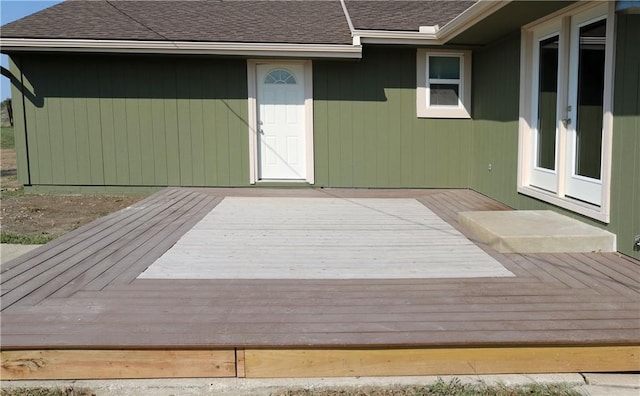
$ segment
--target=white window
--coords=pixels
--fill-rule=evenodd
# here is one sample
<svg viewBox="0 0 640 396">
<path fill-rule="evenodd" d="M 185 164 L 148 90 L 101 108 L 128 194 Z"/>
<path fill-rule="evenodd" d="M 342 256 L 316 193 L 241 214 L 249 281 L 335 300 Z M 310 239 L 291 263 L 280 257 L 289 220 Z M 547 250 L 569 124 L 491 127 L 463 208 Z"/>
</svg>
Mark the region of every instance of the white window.
<svg viewBox="0 0 640 396">
<path fill-rule="evenodd" d="M 605 222 L 609 222 L 609 198 L 612 128 L 613 32 L 613 4 L 606 3 L 572 6 L 564 13 L 524 27 L 522 32 L 521 61 L 518 192 Z"/>
<path fill-rule="evenodd" d="M 471 56 L 470 51 L 463 51 L 429 50 L 419 49 L 417 55 L 417 116 L 424 118 L 470 118 Z"/>
</svg>

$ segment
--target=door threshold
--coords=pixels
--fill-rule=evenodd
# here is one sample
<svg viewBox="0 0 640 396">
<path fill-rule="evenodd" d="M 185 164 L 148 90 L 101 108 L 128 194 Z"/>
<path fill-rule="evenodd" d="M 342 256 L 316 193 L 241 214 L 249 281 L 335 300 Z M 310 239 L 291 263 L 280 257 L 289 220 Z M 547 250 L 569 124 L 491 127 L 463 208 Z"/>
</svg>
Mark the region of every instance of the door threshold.
<svg viewBox="0 0 640 396">
<path fill-rule="evenodd" d="M 298 180 L 284 179 L 280 180 L 276 179 L 269 179 L 267 180 L 258 180 L 255 185 L 257 187 L 267 187 L 271 188 L 276 187 L 299 188 L 310 188 L 314 186 L 305 180 Z"/>
</svg>

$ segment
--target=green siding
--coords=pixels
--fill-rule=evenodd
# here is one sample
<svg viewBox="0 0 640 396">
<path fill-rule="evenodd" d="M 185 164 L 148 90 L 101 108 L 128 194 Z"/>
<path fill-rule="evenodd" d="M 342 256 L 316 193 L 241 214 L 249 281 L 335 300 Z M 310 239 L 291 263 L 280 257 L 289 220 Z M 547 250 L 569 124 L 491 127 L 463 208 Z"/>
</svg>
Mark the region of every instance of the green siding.
<svg viewBox="0 0 640 396">
<path fill-rule="evenodd" d="M 186 59 L 139 57 L 18 55 L 11 67 L 14 75 L 21 76 L 32 95 L 25 95 L 26 130 L 29 141 L 29 167 L 26 166 L 26 151 L 24 143 L 19 143 L 20 181 L 29 185 L 28 171 L 33 185 L 121 186 L 162 186 L 171 185 L 194 186 L 240 186 L 248 184 L 248 150 L 246 61 L 242 60 L 216 59 Z M 18 139 L 24 139 L 25 121 L 17 120 Z M 14 87 L 15 98 L 19 98 L 18 87 Z M 21 104 L 15 114 L 22 114 Z"/>
<path fill-rule="evenodd" d="M 316 185 L 335 187 L 457 187 L 464 188 L 468 187 L 469 152 L 471 139 L 471 120 L 417 119 L 416 114 L 416 48 L 375 48 L 365 47 L 363 59 L 357 62 L 333 61 L 315 61 L 313 66 L 314 80 L 314 137 Z"/>
<path fill-rule="evenodd" d="M 618 250 L 639 259 L 640 254 L 632 249 L 633 236 L 640 233 L 640 60 L 640 15 L 623 15 L 618 17 L 614 110 L 613 159 L 611 197 L 611 218 L 609 224 L 604 224 L 517 193 L 519 72 L 520 48 L 520 34 L 512 35 L 473 53 L 474 72 L 473 77 L 473 124 L 472 159 L 470 167 L 471 179 L 470 188 L 518 209 L 551 209 L 606 229 L 617 235 Z M 488 170 L 488 164 L 492 164 L 492 171 Z"/>
<path fill-rule="evenodd" d="M 614 132 L 612 159 L 611 218 L 611 227 L 617 231 L 618 237 L 618 250 L 640 259 L 640 252 L 633 253 L 631 249 L 634 235 L 640 235 L 640 50 L 640 15 L 636 14 L 618 15 L 616 58 L 614 93 Z"/>
<path fill-rule="evenodd" d="M 519 84 L 519 35 L 513 35 L 473 53 L 472 98 L 472 108 L 473 124 L 472 143 L 471 188 L 514 207 L 518 205 L 516 192 L 517 182 L 518 120 Z"/>
</svg>

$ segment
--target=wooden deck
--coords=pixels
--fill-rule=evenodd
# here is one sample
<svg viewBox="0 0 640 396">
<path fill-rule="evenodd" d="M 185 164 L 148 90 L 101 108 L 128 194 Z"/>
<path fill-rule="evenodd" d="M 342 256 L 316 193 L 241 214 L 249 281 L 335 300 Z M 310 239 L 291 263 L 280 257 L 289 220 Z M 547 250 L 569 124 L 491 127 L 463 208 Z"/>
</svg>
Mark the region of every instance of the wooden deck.
<svg viewBox="0 0 640 396">
<path fill-rule="evenodd" d="M 1 315 L 2 378 L 104 378 L 231 376 L 275 377 L 280 376 L 387 375 L 594 371 L 640 371 L 640 262 L 617 254 L 499 254 L 481 243 L 477 244 L 516 276 L 497 278 L 325 280 L 169 280 L 135 279 L 226 196 L 284 196 L 362 198 L 368 197 L 415 198 L 462 233 L 468 236 L 456 221 L 459 210 L 508 210 L 505 206 L 470 190 L 387 190 L 255 189 L 166 189 L 129 208 L 98 220 L 2 266 Z"/>
</svg>

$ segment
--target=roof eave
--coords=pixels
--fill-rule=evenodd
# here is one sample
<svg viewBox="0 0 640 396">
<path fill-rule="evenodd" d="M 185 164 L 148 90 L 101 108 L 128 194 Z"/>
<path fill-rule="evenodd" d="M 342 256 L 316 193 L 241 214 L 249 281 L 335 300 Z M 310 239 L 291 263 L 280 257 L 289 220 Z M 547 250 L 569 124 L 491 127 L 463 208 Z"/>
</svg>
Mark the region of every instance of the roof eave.
<svg viewBox="0 0 640 396">
<path fill-rule="evenodd" d="M 437 33 L 438 38 L 444 42 L 447 42 L 497 11 L 511 2 L 511 0 L 503 0 L 499 1 L 491 0 L 479 0 L 477 2 L 443 26 Z"/>
<path fill-rule="evenodd" d="M 209 42 L 110 40 L 66 39 L 0 38 L 0 47 L 3 52 L 35 51 L 58 52 L 126 53 L 139 54 L 169 54 L 202 55 L 254 56 L 287 57 L 342 58 L 358 59 L 362 57 L 362 47 L 358 45 L 326 44 L 261 43 L 229 42 Z"/>
<path fill-rule="evenodd" d="M 496 1 L 494 0 L 480 0 L 457 16 L 441 28 L 437 25 L 433 26 L 421 26 L 419 31 L 394 31 L 378 30 L 352 29 L 352 36 L 358 37 L 361 43 L 376 44 L 402 44 L 425 45 L 443 45 L 455 37 L 498 10 L 508 4 L 511 0 Z"/>
</svg>

